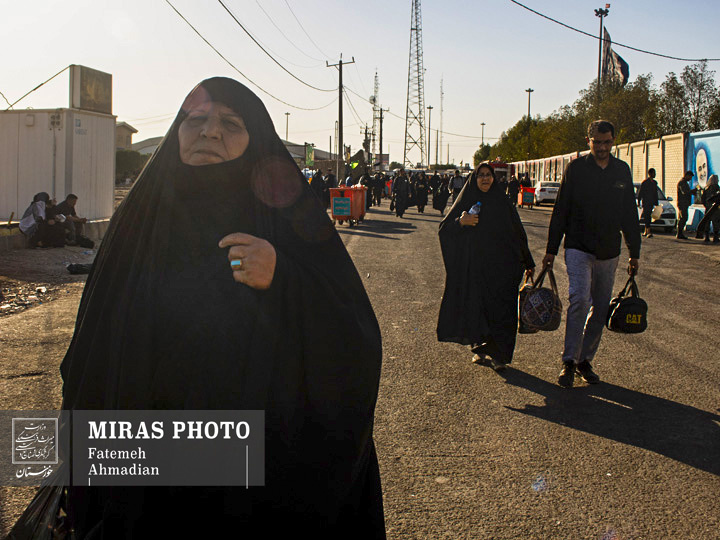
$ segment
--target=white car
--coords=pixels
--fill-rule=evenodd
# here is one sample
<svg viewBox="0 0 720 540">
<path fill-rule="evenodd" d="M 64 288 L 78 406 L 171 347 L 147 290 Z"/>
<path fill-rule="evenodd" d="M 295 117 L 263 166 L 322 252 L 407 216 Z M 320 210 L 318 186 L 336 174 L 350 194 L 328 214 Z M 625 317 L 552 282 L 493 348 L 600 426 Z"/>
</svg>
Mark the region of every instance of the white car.
<svg viewBox="0 0 720 540">
<path fill-rule="evenodd" d="M 658 202 L 663 208 L 660 218 L 651 222 L 651 228 L 661 228 L 666 232 L 671 232 L 675 229 L 677 221 L 677 214 L 675 208 L 670 202 L 673 199 L 666 197 L 662 190 L 658 186 Z M 641 220 L 641 226 L 643 226 L 642 219 L 642 208 L 638 206 L 638 215 Z M 640 184 L 635 183 L 634 186 L 636 199 Z"/>
<path fill-rule="evenodd" d="M 535 185 L 535 205 L 540 206 L 544 202 L 549 202 L 554 203 L 557 197 L 557 193 L 560 186 L 560 182 L 540 181 Z"/>
</svg>

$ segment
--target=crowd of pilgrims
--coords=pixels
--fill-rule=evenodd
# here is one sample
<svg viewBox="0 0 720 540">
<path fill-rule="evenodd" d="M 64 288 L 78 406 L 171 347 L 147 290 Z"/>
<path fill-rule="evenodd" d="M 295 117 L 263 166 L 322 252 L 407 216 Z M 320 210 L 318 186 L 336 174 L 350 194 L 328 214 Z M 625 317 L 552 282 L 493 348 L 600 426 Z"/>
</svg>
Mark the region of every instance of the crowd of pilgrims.
<svg viewBox="0 0 720 540">
<path fill-rule="evenodd" d="M 330 209 L 330 188 L 360 186 L 367 187 L 366 205 L 368 209 L 373 206 L 379 206 L 383 197 L 390 199 L 390 210 L 395 212 L 396 216 L 402 218 L 406 209 L 416 206 L 419 213 L 423 213 L 428 204 L 429 196 L 432 193 L 432 207 L 444 216 L 448 201 L 452 198 L 453 203 L 470 175 L 462 175 L 458 169 L 452 174 L 435 172 L 431 175 L 423 171 L 415 171 L 409 174 L 403 169 L 396 170 L 390 175 L 384 172 L 378 172 L 373 175 L 366 169 L 357 181 L 350 175 L 339 182 L 330 168 L 324 176 L 320 169 L 310 178 L 310 186 L 324 205 L 325 209 Z M 504 176 L 498 179 L 500 191 L 506 195 L 514 206 L 517 202 L 518 194 L 521 188 L 533 186 L 527 175 L 519 179 L 513 175 L 508 181 Z"/>
</svg>

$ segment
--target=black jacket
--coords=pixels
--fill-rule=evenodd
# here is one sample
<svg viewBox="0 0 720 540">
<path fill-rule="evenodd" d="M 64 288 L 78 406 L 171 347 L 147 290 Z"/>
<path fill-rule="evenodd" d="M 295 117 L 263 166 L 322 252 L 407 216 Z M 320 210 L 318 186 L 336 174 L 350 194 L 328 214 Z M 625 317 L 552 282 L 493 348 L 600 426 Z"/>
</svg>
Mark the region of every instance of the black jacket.
<svg viewBox="0 0 720 540">
<path fill-rule="evenodd" d="M 684 178 L 679 181 L 677 188 L 677 203 L 678 207 L 684 208 L 688 208 L 692 203 L 692 196 L 697 194 L 697 189 L 691 189 L 688 181 Z"/>
<path fill-rule="evenodd" d="M 639 258 L 641 239 L 631 173 L 626 163 L 612 156 L 609 163 L 605 169 L 600 168 L 591 153 L 570 162 L 565 170 L 551 219 L 546 252 L 557 255 L 561 239 L 565 236 L 564 249 L 576 249 L 593 254 L 600 260 L 610 259 L 620 254 L 620 231 L 624 236 L 631 258 Z"/>
</svg>

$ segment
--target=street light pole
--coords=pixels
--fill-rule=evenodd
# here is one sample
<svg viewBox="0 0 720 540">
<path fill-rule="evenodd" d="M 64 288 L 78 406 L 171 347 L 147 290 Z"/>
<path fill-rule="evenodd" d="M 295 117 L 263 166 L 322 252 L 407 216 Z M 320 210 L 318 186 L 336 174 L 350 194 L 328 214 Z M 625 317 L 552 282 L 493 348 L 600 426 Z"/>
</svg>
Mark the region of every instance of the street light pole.
<svg viewBox="0 0 720 540">
<path fill-rule="evenodd" d="M 430 148 L 431 127 L 431 115 L 433 107 L 434 106 L 428 106 L 427 108 L 429 112 L 428 121 L 428 151 Z M 429 150 L 427 154 L 428 156 L 428 167 L 430 167 L 430 162 L 431 160 L 429 156 L 430 156 L 430 152 Z"/>
<path fill-rule="evenodd" d="M 530 150 L 530 139 L 531 117 L 530 109 L 531 99 L 531 94 L 535 89 L 529 88 L 525 90 L 528 94 L 528 114 L 527 112 L 528 120 L 528 128 L 527 135 L 528 139 L 527 146 L 527 157 L 529 160 Z"/>
<path fill-rule="evenodd" d="M 288 139 L 288 134 L 289 118 L 290 112 L 287 112 L 285 113 L 286 117 L 286 142 Z"/>
<path fill-rule="evenodd" d="M 487 123 L 483 122 L 481 124 L 482 129 L 481 140 L 481 147 L 484 147 L 484 127 L 486 124 Z"/>
<path fill-rule="evenodd" d="M 600 18 L 599 50 L 598 57 L 598 72 L 597 79 L 598 101 L 599 103 L 599 93 L 601 81 L 601 76 L 602 54 L 604 40 L 603 35 L 603 23 L 604 17 L 609 14 L 609 10 L 610 4 L 606 4 L 606 8 L 604 10 L 603 8 L 595 9 L 595 15 Z"/>
</svg>

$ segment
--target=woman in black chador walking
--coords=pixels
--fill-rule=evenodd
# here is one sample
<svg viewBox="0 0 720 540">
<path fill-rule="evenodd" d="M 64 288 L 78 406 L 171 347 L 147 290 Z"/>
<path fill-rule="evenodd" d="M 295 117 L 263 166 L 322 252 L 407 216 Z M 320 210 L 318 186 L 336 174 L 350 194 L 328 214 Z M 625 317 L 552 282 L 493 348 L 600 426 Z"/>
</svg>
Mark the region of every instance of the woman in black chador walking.
<svg viewBox="0 0 720 540">
<path fill-rule="evenodd" d="M 74 336 L 62 365 L 64 409 L 114 409 L 265 410 L 265 487 L 132 488 L 69 488 L 68 515 L 78 538 L 218 538 L 230 536 L 260 538 L 385 538 L 380 481 L 372 434 L 381 363 L 381 340 L 378 324 L 360 278 L 338 234 L 275 131 L 265 106 L 255 94 L 233 79 L 215 78 L 202 82 L 187 97 L 170 130 L 112 220 L 84 290 Z"/>
<path fill-rule="evenodd" d="M 518 289 L 524 272 L 532 277 L 535 265 L 528 246 L 527 237 L 517 212 L 497 184 L 492 167 L 482 163 L 473 173 L 446 217 L 441 221 L 439 234 L 446 273 L 446 283 L 439 316 L 437 332 L 438 340 L 470 345 L 475 354 L 474 361 L 481 363 L 489 355 L 493 369 L 499 371 L 512 361 L 515 346 L 518 322 Z"/>
</svg>

